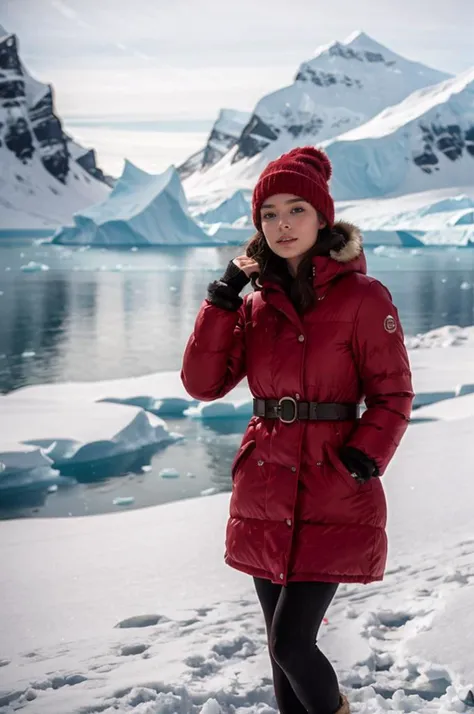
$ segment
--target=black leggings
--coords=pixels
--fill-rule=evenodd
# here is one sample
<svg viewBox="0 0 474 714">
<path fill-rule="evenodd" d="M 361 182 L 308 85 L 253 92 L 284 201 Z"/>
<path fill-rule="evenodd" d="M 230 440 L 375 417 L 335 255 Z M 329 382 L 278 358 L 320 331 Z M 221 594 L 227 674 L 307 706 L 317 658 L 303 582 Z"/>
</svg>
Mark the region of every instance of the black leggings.
<svg viewBox="0 0 474 714">
<path fill-rule="evenodd" d="M 286 587 L 273 583 L 266 579 L 254 578 L 255 588 L 264 613 L 272 668 L 275 694 L 280 714 L 334 714 L 340 706 L 340 695 L 337 677 L 332 665 L 316 645 L 316 639 L 320 625 L 338 587 L 338 583 L 314 582 L 299 582 L 289 583 Z"/>
</svg>

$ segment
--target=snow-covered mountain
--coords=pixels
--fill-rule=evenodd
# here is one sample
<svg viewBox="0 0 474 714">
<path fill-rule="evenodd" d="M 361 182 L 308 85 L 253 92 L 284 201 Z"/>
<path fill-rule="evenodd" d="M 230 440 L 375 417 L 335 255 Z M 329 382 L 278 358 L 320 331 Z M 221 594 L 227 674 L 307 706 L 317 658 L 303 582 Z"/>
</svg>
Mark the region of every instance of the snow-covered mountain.
<svg viewBox="0 0 474 714">
<path fill-rule="evenodd" d="M 16 35 L 8 34 L 0 25 L 0 164 L 2 168 L 2 180 L 0 184 L 0 222 L 2 229 L 16 228 L 31 229 L 48 228 L 68 220 L 74 211 L 104 197 L 109 191 L 106 179 L 96 164 L 94 154 L 76 144 L 71 150 L 71 139 L 63 131 L 60 119 L 55 113 L 52 87 L 44 84 L 31 77 L 20 60 Z"/>
<path fill-rule="evenodd" d="M 244 177 L 252 182 L 267 162 L 296 145 L 320 143 L 361 125 L 387 107 L 398 103 L 416 90 L 438 83 L 452 76 L 404 58 L 378 43 L 363 32 L 356 32 L 343 42 L 333 42 L 318 49 L 312 59 L 302 64 L 297 71 L 293 84 L 263 97 L 257 104 L 233 149 L 211 169 L 192 175 L 185 187 L 194 193 L 204 177 L 203 186 L 212 184 L 217 176 L 229 173 L 235 177 L 231 189 L 248 188 L 248 184 L 242 183 Z"/>
<path fill-rule="evenodd" d="M 211 131 L 205 147 L 194 154 L 181 165 L 178 167 L 178 171 L 182 179 L 183 179 L 197 171 L 205 170 L 219 161 L 229 150 L 235 146 L 250 118 L 250 113 L 231 109 L 222 109 Z"/>
<path fill-rule="evenodd" d="M 332 193 L 337 200 L 349 200 L 403 194 L 460 185 L 474 185 L 474 67 L 466 72 L 432 87 L 417 91 L 397 105 L 386 109 L 364 125 L 323 144 L 333 164 Z"/>
<path fill-rule="evenodd" d="M 361 124 L 388 106 L 397 103 L 415 90 L 438 82 L 450 75 L 404 58 L 378 43 L 363 32 L 356 32 L 343 42 L 334 42 L 318 49 L 313 58 L 300 66 L 293 84 L 266 96 L 259 101 L 239 140 L 234 161 L 254 156 L 271 143 L 286 133 L 290 138 L 301 140 L 305 137 L 320 141 L 334 136 Z"/>
</svg>

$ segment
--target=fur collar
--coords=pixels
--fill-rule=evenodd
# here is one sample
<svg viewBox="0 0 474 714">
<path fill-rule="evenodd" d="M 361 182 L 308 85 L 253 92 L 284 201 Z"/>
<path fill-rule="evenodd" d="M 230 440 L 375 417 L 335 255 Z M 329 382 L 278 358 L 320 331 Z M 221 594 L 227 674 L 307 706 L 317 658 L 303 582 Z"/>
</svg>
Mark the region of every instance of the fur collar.
<svg viewBox="0 0 474 714">
<path fill-rule="evenodd" d="M 342 263 L 347 263 L 357 258 L 361 255 L 363 247 L 363 240 L 362 235 L 358 227 L 351 223 L 343 221 L 337 221 L 333 227 L 333 232 L 341 235 L 341 243 L 330 251 L 330 257 L 336 261 Z"/>
</svg>

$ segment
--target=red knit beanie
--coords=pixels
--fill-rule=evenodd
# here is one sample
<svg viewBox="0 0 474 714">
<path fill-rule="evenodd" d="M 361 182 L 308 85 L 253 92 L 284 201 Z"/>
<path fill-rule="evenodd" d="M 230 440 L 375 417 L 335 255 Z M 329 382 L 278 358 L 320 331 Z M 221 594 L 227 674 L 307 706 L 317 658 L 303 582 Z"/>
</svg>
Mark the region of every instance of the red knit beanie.
<svg viewBox="0 0 474 714">
<path fill-rule="evenodd" d="M 308 202 L 323 215 L 330 227 L 334 225 L 334 204 L 328 189 L 328 182 L 332 173 L 331 162 L 324 152 L 311 146 L 296 148 L 269 163 L 260 176 L 254 190 L 252 200 L 252 214 L 255 227 L 260 231 L 261 227 L 260 210 L 266 199 L 273 195 L 281 193 L 289 193 L 300 197 Z"/>
</svg>

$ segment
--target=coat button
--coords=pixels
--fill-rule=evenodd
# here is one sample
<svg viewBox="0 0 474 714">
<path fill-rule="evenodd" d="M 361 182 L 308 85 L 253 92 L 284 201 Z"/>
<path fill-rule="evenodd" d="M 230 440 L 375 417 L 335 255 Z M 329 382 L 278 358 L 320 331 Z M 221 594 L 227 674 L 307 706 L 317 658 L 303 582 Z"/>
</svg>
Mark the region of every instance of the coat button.
<svg viewBox="0 0 474 714">
<path fill-rule="evenodd" d="M 279 576 L 282 581 L 284 578 L 284 574 L 282 573 L 281 572 Z"/>
<path fill-rule="evenodd" d="M 302 334 L 301 333 L 298 337 L 298 341 L 301 342 L 303 342 L 305 340 L 305 336 Z"/>
<path fill-rule="evenodd" d="M 298 393 L 295 394 L 295 399 L 298 400 L 300 400 L 300 394 Z"/>
<path fill-rule="evenodd" d="M 292 472 L 296 472 L 297 470 L 298 469 L 294 466 L 292 466 L 291 469 Z"/>
<path fill-rule="evenodd" d="M 290 519 L 286 519 L 286 521 L 287 525 L 291 527 L 292 525 L 292 520 Z"/>
<path fill-rule="evenodd" d="M 319 467 L 323 465 L 323 462 L 321 461 L 317 461 L 316 465 Z"/>
<path fill-rule="evenodd" d="M 258 460 L 257 464 L 259 465 L 257 466 L 262 466 L 264 465 L 264 461 L 262 460 Z"/>
</svg>

